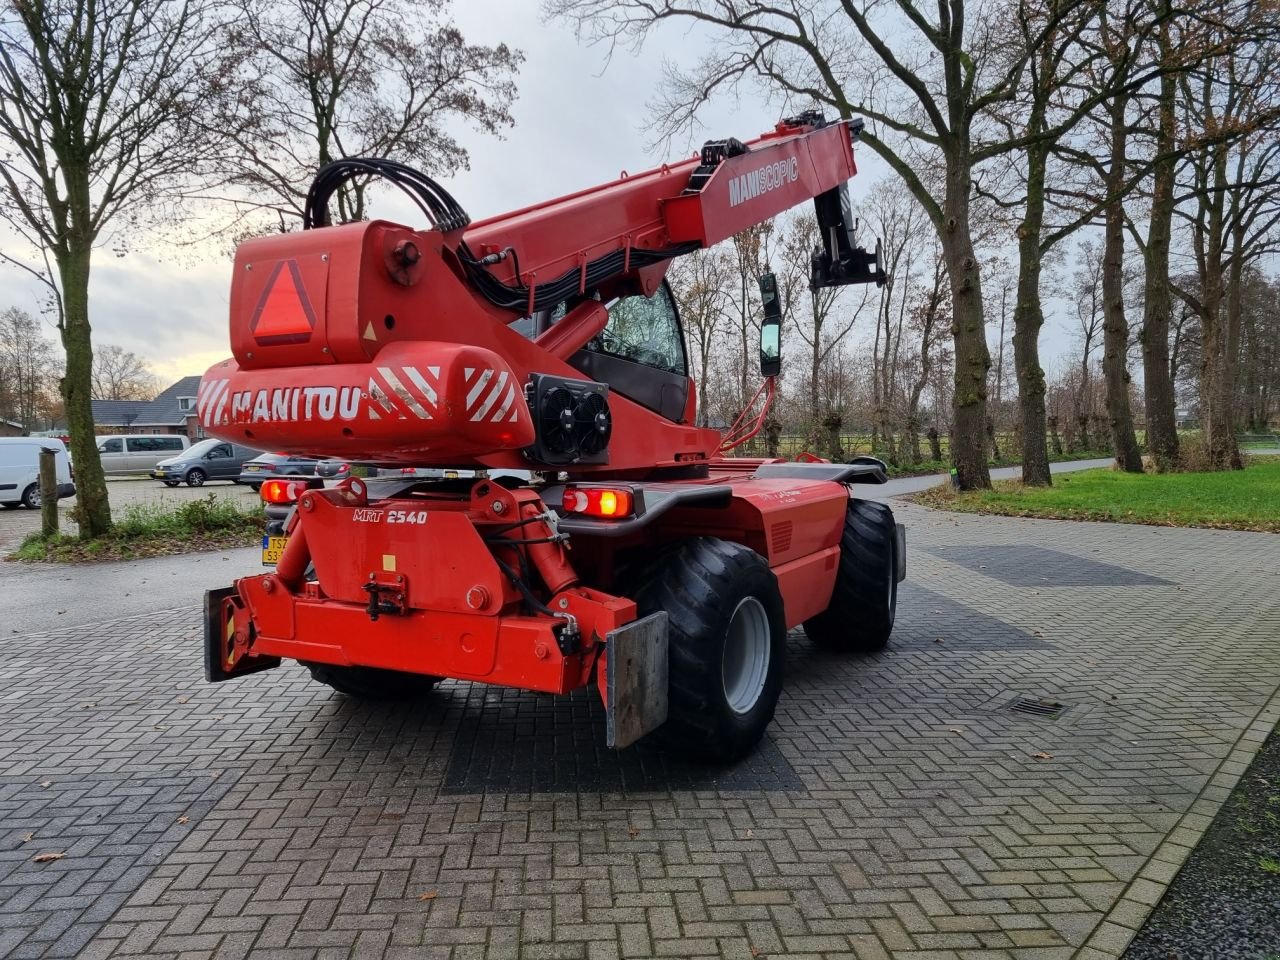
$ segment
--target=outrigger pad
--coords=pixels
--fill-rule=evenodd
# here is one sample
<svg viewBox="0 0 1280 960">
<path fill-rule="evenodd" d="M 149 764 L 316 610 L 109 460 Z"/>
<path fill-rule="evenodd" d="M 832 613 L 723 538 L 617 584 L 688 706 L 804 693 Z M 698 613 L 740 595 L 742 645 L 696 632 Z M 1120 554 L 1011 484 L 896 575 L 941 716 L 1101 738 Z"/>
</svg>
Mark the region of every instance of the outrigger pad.
<svg viewBox="0 0 1280 960">
<path fill-rule="evenodd" d="M 206 681 L 221 682 L 251 673 L 280 666 L 281 660 L 276 657 L 245 657 L 231 667 L 224 663 L 230 651 L 232 640 L 224 602 L 236 593 L 233 586 L 206 591 L 204 601 L 204 652 Z"/>
<path fill-rule="evenodd" d="M 606 638 L 607 704 L 607 746 L 620 750 L 634 743 L 663 724 L 668 716 L 668 614 L 663 610 L 609 632 Z"/>
</svg>

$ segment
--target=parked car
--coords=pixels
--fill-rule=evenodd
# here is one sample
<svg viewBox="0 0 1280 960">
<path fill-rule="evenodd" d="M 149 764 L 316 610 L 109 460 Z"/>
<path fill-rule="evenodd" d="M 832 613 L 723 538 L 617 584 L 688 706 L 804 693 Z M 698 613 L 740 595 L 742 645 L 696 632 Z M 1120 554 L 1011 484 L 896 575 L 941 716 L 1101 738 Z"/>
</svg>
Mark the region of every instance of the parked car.
<svg viewBox="0 0 1280 960">
<path fill-rule="evenodd" d="M 175 487 L 180 483 L 185 483 L 189 486 L 198 487 L 210 480 L 226 480 L 237 483 L 244 463 L 262 454 L 260 450 L 234 443 L 210 438 L 198 442 L 179 455 L 159 462 L 150 473 L 152 477 L 163 482 L 166 486 Z"/>
<path fill-rule="evenodd" d="M 317 463 L 315 470 L 317 476 L 330 479 L 345 479 L 351 475 L 352 464 L 346 460 L 322 460 Z M 373 476 L 371 467 L 368 475 Z"/>
<path fill-rule="evenodd" d="M 54 449 L 58 499 L 75 496 L 75 490 L 69 457 L 65 446 L 61 440 L 54 438 L 19 437 L 15 438 L 0 438 L 0 505 L 12 509 L 20 505 L 34 510 L 41 506 L 39 479 L 39 459 L 41 449 Z"/>
<path fill-rule="evenodd" d="M 110 475 L 150 474 L 160 461 L 171 457 L 191 446 L 188 437 L 180 435 L 115 435 L 99 437 L 97 443 L 104 473 Z"/>
<path fill-rule="evenodd" d="M 237 481 L 246 484 L 256 491 L 260 488 L 263 482 L 274 477 L 291 476 L 315 476 L 318 459 L 282 453 L 265 453 L 245 463 Z"/>
</svg>

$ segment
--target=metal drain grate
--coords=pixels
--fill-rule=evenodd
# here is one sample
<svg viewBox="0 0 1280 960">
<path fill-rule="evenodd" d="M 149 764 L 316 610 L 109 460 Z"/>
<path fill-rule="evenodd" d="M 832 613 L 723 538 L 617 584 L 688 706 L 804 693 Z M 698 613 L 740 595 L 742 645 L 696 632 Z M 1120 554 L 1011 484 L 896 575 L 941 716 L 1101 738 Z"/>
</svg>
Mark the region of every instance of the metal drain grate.
<svg viewBox="0 0 1280 960">
<path fill-rule="evenodd" d="M 1007 709 L 1011 712 L 1047 719 L 1057 719 L 1067 708 L 1065 704 L 1055 701 L 1041 698 L 1019 697 L 1010 703 Z"/>
</svg>

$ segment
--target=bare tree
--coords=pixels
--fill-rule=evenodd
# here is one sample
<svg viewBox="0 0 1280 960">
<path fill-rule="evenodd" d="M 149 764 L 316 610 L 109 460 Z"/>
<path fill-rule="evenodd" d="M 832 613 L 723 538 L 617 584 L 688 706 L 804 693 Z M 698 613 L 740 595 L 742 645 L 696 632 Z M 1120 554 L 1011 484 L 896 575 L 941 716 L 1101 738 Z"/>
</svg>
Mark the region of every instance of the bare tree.
<svg viewBox="0 0 1280 960">
<path fill-rule="evenodd" d="M 112 525 L 107 492 L 95 441 L 91 408 L 93 356 L 88 292 L 92 255 L 96 245 L 109 240 L 118 247 L 146 225 L 147 213 L 185 187 L 209 165 L 213 128 L 196 120 L 216 95 L 216 72 L 207 67 L 216 39 L 208 0 L 6 0 L 0 8 L 0 217 L 25 240 L 35 261 L 13 252 L 0 253 L 3 260 L 38 277 L 49 289 L 67 361 L 61 387 L 76 466 L 81 535 L 97 537 Z"/>
<path fill-rule="evenodd" d="M 95 349 L 93 367 L 93 400 L 152 400 L 158 392 L 158 383 L 146 360 L 134 353 L 114 344 L 104 344 Z"/>
<path fill-rule="evenodd" d="M 1200 331 L 1200 404 L 1207 462 L 1215 469 L 1238 469 L 1243 465 L 1235 434 L 1238 419 L 1239 371 L 1246 269 L 1280 243 L 1280 45 L 1277 41 L 1273 6 L 1260 0 L 1247 0 L 1242 14 L 1254 33 L 1270 31 L 1269 42 L 1232 43 L 1201 67 L 1180 79 L 1188 126 L 1234 133 L 1231 139 L 1220 139 L 1188 157 L 1189 203 L 1177 210 L 1189 224 L 1199 289 L 1176 286 L 1177 293 L 1198 315 Z"/>
<path fill-rule="evenodd" d="M 517 94 L 513 78 L 524 56 L 503 43 L 493 47 L 470 44 L 455 26 L 440 16 L 448 2 L 415 3 L 410 0 L 234 0 L 236 13 L 226 46 L 227 70 L 241 92 L 232 102 L 231 128 L 240 130 L 233 181 L 248 190 L 237 200 L 249 210 L 272 210 L 282 229 L 300 220 L 314 170 L 341 157 L 364 156 L 392 157 L 435 175 L 467 168 L 468 153 L 450 130 L 464 123 L 493 136 L 514 123 L 509 109 Z M 350 221 L 367 217 L 369 181 L 358 179 L 347 183 L 337 194 L 338 219 Z"/>
<path fill-rule="evenodd" d="M 36 319 L 18 308 L 10 308 L 0 313 L 0 416 L 15 420 L 31 430 L 51 405 L 50 394 L 56 391 L 57 365 L 54 344 L 44 336 Z"/>
<path fill-rule="evenodd" d="M 1092 409 L 1088 401 L 1090 394 L 1090 373 L 1092 358 L 1102 334 L 1104 324 L 1102 258 L 1095 244 L 1086 240 L 1080 245 L 1079 258 L 1080 265 L 1074 273 L 1072 287 L 1074 309 L 1079 327 L 1078 336 L 1080 347 L 1079 377 L 1075 384 L 1072 414 L 1076 426 L 1074 450 L 1089 449 L 1089 419 Z"/>
<path fill-rule="evenodd" d="M 714 50 L 688 74 L 673 68 L 665 95 L 654 107 L 661 133 L 686 129 L 714 93 L 744 81 L 757 81 L 782 99 L 825 105 L 843 117 L 863 116 L 872 123 L 861 139 L 899 175 L 929 216 L 946 256 L 952 303 L 952 333 L 955 351 L 952 454 L 963 488 L 991 486 L 985 450 L 987 372 L 991 362 L 985 338 L 979 259 L 975 249 L 971 216 L 974 167 L 1022 146 L 1037 134 L 1005 134 L 984 124 L 992 106 L 1015 99 L 1028 64 L 1045 41 L 1085 0 L 1062 0 L 1024 36 L 1008 31 L 1008 5 L 977 0 L 942 0 L 933 6 L 909 0 L 887 5 L 869 0 L 770 3 L 765 0 L 544 0 L 548 13 L 574 21 L 591 40 L 642 42 L 664 22 L 681 21 L 714 31 Z"/>
<path fill-rule="evenodd" d="M 774 229 L 774 222 L 770 220 L 751 227 L 734 236 L 730 242 L 737 286 L 734 302 L 736 314 L 736 328 L 740 349 L 736 372 L 739 409 L 745 407 L 752 395 L 750 383 L 754 366 L 753 359 L 758 335 L 759 323 L 756 307 L 758 301 L 757 286 L 760 275 L 768 269 L 769 254 L 768 243 Z"/>
<path fill-rule="evenodd" d="M 728 309 L 732 301 L 730 281 L 733 270 L 730 254 L 723 247 L 697 251 L 690 255 L 673 259 L 667 276 L 676 300 L 683 328 L 698 371 L 697 385 L 703 396 L 698 408 L 699 425 L 707 426 L 710 409 L 709 394 L 711 364 L 718 345 L 729 331 Z"/>
</svg>

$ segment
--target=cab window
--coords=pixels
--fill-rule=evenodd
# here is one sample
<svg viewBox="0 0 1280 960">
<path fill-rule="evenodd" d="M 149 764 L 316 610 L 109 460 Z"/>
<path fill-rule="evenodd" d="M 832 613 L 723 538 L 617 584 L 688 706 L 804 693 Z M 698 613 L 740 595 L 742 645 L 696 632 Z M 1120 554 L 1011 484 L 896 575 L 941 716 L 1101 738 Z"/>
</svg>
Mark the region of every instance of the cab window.
<svg viewBox="0 0 1280 960">
<path fill-rule="evenodd" d="M 686 374 L 686 362 L 676 309 L 668 289 L 664 283 L 652 297 L 634 296 L 622 298 L 610 306 L 608 323 L 593 345 L 599 352 L 682 376 Z"/>
<path fill-rule="evenodd" d="M 123 453 L 123 440 L 119 437 L 102 442 L 99 446 L 100 453 Z"/>
</svg>

